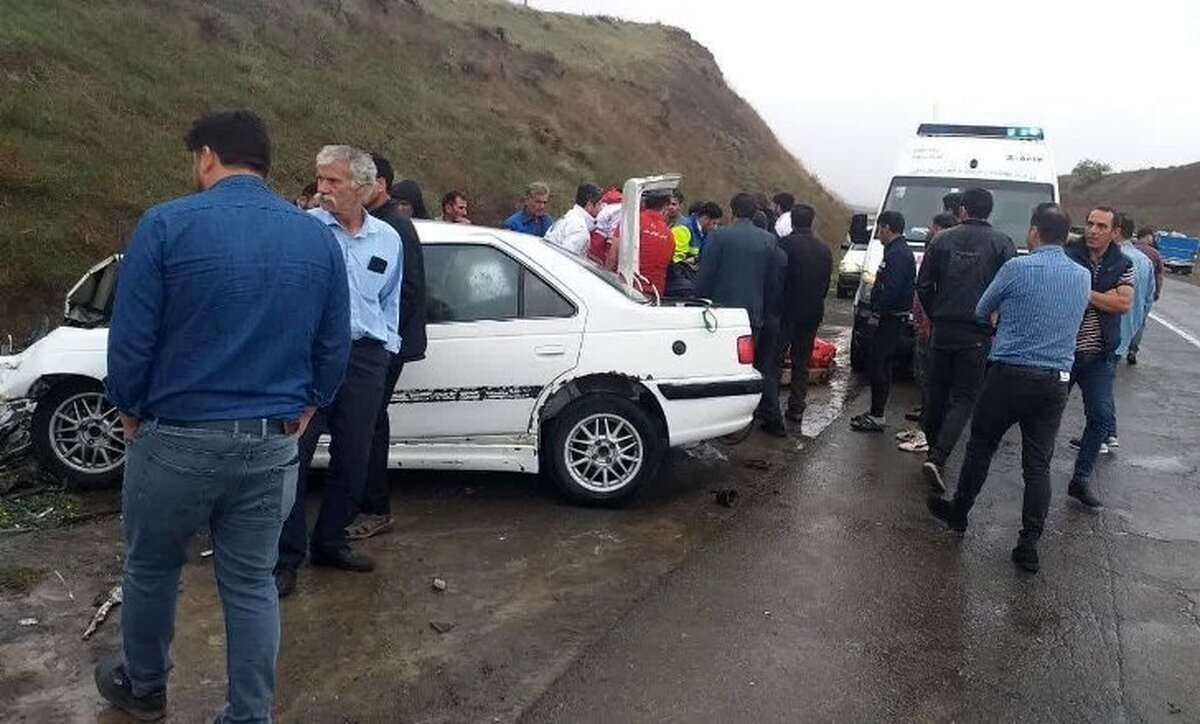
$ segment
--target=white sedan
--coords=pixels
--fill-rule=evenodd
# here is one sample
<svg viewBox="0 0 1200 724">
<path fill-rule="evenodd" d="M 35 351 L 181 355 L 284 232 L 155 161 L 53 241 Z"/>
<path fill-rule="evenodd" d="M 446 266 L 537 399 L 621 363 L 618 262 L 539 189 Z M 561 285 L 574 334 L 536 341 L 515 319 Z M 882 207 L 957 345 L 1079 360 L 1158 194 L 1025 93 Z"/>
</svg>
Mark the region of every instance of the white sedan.
<svg viewBox="0 0 1200 724">
<path fill-rule="evenodd" d="M 417 225 L 423 244 L 427 276 L 428 346 L 426 359 L 407 365 L 392 396 L 390 465 L 405 468 L 546 472 L 570 498 L 584 503 L 625 500 L 653 477 L 667 448 L 725 435 L 749 425 L 763 384 L 752 366 L 753 347 L 746 311 L 703 305 L 659 306 L 621 283 L 617 277 L 533 237 L 495 229 L 429 222 Z M 104 396 L 106 328 L 120 257 L 114 257 L 94 268 L 68 295 L 66 322 L 18 354 L 0 356 L 0 452 L 27 434 L 43 469 L 74 484 L 93 484 L 118 480 L 124 463 L 124 447 L 116 411 Z M 317 451 L 316 466 L 328 461 L 323 451 Z"/>
</svg>

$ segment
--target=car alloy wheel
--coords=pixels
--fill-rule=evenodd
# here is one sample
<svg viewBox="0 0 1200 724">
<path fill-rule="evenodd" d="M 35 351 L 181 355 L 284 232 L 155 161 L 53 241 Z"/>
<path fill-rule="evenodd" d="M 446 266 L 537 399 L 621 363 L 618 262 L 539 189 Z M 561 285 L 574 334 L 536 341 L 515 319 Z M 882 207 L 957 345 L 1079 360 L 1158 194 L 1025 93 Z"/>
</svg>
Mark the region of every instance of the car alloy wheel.
<svg viewBox="0 0 1200 724">
<path fill-rule="evenodd" d="M 575 424 L 566 437 L 564 456 L 568 473 L 576 484 L 588 491 L 603 493 L 618 490 L 633 481 L 641 470 L 645 460 L 645 444 L 640 433 L 630 422 L 619 416 L 609 413 L 597 413 L 584 418 Z"/>
<path fill-rule="evenodd" d="M 69 470 L 89 476 L 108 474 L 124 465 L 126 453 L 124 437 L 118 410 L 100 391 L 84 391 L 67 397 L 53 410 L 50 419 L 48 433 L 54 454 Z"/>
</svg>

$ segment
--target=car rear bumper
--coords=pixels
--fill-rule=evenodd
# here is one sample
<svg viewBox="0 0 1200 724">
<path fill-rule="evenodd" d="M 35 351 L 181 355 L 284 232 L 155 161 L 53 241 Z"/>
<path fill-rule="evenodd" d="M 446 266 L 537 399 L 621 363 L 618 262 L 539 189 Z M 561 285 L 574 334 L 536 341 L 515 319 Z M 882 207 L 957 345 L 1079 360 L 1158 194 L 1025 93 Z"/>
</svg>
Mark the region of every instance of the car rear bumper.
<svg viewBox="0 0 1200 724">
<path fill-rule="evenodd" d="M 764 380 L 756 373 L 730 378 L 661 381 L 655 387 L 666 419 L 670 446 L 678 446 L 706 440 L 737 432 L 751 423 L 754 410 L 760 401 Z"/>
</svg>

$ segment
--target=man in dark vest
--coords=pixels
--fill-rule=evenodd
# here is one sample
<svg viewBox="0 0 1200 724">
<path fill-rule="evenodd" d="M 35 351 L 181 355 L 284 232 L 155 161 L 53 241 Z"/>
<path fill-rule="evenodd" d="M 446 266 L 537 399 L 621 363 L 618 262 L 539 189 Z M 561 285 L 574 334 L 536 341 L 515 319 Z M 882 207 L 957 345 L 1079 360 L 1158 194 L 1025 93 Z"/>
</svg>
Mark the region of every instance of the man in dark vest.
<svg viewBox="0 0 1200 724">
<path fill-rule="evenodd" d="M 1120 236 L 1117 212 L 1108 207 L 1096 207 L 1087 217 L 1084 239 L 1066 245 L 1067 255 L 1092 274 L 1092 290 L 1078 335 L 1071 384 L 1079 386 L 1083 399 L 1086 421 L 1068 494 L 1090 508 L 1102 508 L 1102 503 L 1090 491 L 1091 475 L 1102 444 L 1114 421 L 1114 399 L 1113 384 L 1117 360 L 1116 351 L 1121 342 L 1120 317 L 1132 307 L 1134 295 L 1134 272 L 1132 262 L 1121 252 L 1117 242 Z"/>
</svg>

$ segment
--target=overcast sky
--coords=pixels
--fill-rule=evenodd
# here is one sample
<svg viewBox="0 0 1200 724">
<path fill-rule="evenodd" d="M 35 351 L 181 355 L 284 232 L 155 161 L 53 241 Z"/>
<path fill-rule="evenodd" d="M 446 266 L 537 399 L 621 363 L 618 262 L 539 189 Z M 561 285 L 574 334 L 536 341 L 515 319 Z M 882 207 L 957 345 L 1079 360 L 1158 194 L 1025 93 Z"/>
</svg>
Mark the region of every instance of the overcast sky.
<svg viewBox="0 0 1200 724">
<path fill-rule="evenodd" d="M 1042 125 L 1063 174 L 1082 158 L 1101 159 L 1119 170 L 1200 162 L 1200 0 L 1034 0 L 978 2 L 971 0 L 737 0 L 530 0 L 539 9 L 606 14 L 640 21 L 658 21 L 681 27 L 712 51 L 731 86 L 757 109 L 784 144 L 833 190 L 851 203 L 877 205 L 903 140 L 923 121 Z"/>
</svg>

